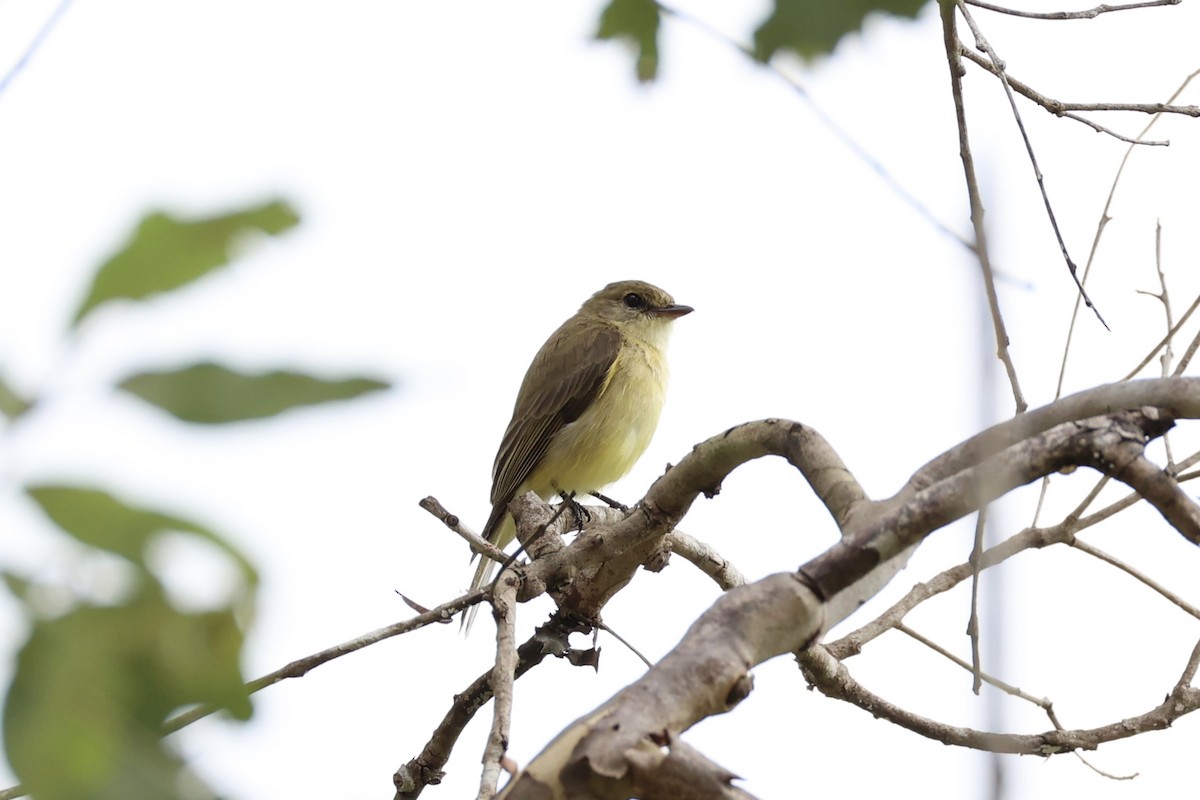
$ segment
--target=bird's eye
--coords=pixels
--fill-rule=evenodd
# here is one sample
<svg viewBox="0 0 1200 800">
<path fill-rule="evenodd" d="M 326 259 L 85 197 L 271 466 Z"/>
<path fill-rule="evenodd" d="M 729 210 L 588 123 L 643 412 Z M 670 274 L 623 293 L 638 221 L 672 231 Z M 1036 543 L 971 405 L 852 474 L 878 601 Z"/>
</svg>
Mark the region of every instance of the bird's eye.
<svg viewBox="0 0 1200 800">
<path fill-rule="evenodd" d="M 624 296 L 623 301 L 626 306 L 632 309 L 640 309 L 646 307 L 646 301 L 640 294 L 634 293 L 629 293 Z"/>
</svg>

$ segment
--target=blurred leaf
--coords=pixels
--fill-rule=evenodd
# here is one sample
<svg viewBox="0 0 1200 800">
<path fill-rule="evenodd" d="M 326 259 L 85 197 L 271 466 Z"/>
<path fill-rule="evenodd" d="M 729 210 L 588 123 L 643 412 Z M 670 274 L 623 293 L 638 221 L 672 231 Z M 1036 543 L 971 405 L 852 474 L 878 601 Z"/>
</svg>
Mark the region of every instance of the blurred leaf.
<svg viewBox="0 0 1200 800">
<path fill-rule="evenodd" d="M 162 722 L 173 709 L 194 703 L 212 703 L 228 709 L 239 719 L 249 718 L 251 708 L 238 663 L 243 637 L 230 611 L 184 614 L 173 609 L 158 591 L 147 590 L 122 607 L 82 607 L 58 618 L 39 621 L 17 658 L 16 672 L 8 692 L 3 721 L 6 754 L 26 790 L 39 800 L 99 800 L 176 798 L 182 762 L 171 749 L 163 746 L 160 736 Z"/>
<path fill-rule="evenodd" d="M 209 541 L 226 553 L 237 563 L 248 586 L 253 586 L 257 579 L 253 567 L 239 551 L 215 533 L 190 521 L 148 510 L 132 507 L 103 491 L 73 487 L 44 485 L 27 488 L 27 493 L 58 526 L 82 543 L 118 554 L 143 567 L 146 546 L 153 536 L 168 531 L 179 531 L 193 534 Z"/>
<path fill-rule="evenodd" d="M 0 413 L 11 420 L 15 419 L 25 412 L 31 405 L 29 401 L 19 396 L 0 375 Z"/>
<path fill-rule="evenodd" d="M 197 220 L 183 220 L 161 212 L 150 213 L 141 222 L 131 241 L 99 268 L 87 295 L 74 317 L 72 325 L 76 325 L 98 305 L 115 298 L 142 299 L 183 286 L 228 263 L 234 245 L 249 233 L 278 234 L 296 225 L 300 218 L 286 202 L 276 200 L 241 211 Z"/>
<path fill-rule="evenodd" d="M 602 12 L 596 38 L 600 40 L 622 39 L 630 43 L 637 50 L 636 70 L 639 81 L 646 82 L 656 79 L 658 65 L 658 52 L 657 35 L 660 27 L 661 11 L 655 0 L 611 0 Z"/>
<path fill-rule="evenodd" d="M 139 374 L 126 379 L 119 387 L 185 421 L 208 424 L 233 422 L 272 416 L 290 408 L 352 398 L 363 394 L 388 388 L 389 383 L 363 378 L 329 381 L 299 373 L 278 371 L 257 375 L 242 374 L 216 364 L 202 363 L 172 372 Z"/>
<path fill-rule="evenodd" d="M 25 603 L 30 593 L 31 585 L 28 579 L 24 577 L 8 571 L 1 571 L 0 576 L 10 593 Z"/>
<path fill-rule="evenodd" d="M 754 34 L 756 58 L 766 63 L 778 50 L 789 50 L 803 58 L 828 55 L 844 35 L 859 30 L 867 14 L 878 11 L 912 18 L 926 4 L 925 0 L 849 0 L 845 2 L 816 2 L 812 0 L 774 0 L 774 9 Z"/>
</svg>

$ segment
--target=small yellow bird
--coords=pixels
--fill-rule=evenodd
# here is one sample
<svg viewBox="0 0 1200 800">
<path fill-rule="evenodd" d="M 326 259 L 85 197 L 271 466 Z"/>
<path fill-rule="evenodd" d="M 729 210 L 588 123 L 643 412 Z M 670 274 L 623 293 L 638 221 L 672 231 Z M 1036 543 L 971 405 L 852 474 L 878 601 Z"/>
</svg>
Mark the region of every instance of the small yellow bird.
<svg viewBox="0 0 1200 800">
<path fill-rule="evenodd" d="M 658 423 L 667 384 L 666 348 L 673 320 L 694 310 L 676 303 L 667 292 L 641 280 L 611 283 L 586 301 L 577 313 L 559 327 L 536 354 L 522 382 L 511 418 L 494 461 L 491 497 L 493 508 L 481 536 L 502 549 L 515 538 L 515 524 L 506 508 L 513 498 L 532 490 L 545 501 L 556 494 L 571 496 L 596 491 L 624 476 L 646 450 Z M 472 588 L 487 584 L 496 564 L 485 557 L 475 572 Z M 467 613 L 462 624 L 469 633 L 478 605 Z"/>
</svg>

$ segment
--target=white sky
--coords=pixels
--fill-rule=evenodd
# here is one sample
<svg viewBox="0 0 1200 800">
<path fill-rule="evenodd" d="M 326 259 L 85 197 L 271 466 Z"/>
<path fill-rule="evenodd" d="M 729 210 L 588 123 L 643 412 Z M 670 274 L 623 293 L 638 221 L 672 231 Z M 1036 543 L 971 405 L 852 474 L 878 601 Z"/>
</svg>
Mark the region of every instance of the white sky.
<svg viewBox="0 0 1200 800">
<path fill-rule="evenodd" d="M 187 2 L 77 1 L 0 100 L 0 369 L 21 390 L 47 397 L 46 407 L 0 441 L 0 564 L 51 580 L 77 577 L 86 568 L 17 493 L 23 482 L 76 479 L 211 525 L 245 549 L 262 570 L 262 604 L 244 665 L 248 677 L 408 615 L 393 589 L 433 606 L 469 583 L 466 547 L 415 506 L 428 493 L 478 527 L 486 515 L 490 465 L 524 368 L 547 334 L 603 283 L 632 276 L 656 282 L 698 310 L 675 326 L 672 390 L 657 437 L 639 466 L 610 493 L 630 502 L 693 444 L 739 422 L 771 415 L 803 420 L 826 435 L 872 494 L 886 497 L 925 461 L 1013 408 L 1002 384 L 992 411 L 981 390 L 981 289 L 967 254 L 899 200 L 780 79 L 688 25 L 667 20 L 660 82 L 638 87 L 623 48 L 590 42 L 600 3 Z M 490 624 L 466 641 L 444 625 L 382 644 L 257 695 L 250 725 L 203 722 L 177 739 L 202 776 L 232 798 L 390 798 L 392 771 L 419 751 L 453 695 L 490 664 Z M 985 666 L 1034 695 L 1051 697 L 1065 726 L 1078 728 L 1142 712 L 1158 702 L 1180 672 L 1198 625 L 1141 587 L 1074 552 L 1027 553 L 1004 573 L 1006 644 L 985 654 Z M 917 791 L 928 797 L 983 797 L 984 756 L 941 746 L 809 691 L 789 658 L 755 669 L 756 691 L 734 713 L 701 724 L 686 737 L 764 797 L 792 797 L 800 783 L 862 795 Z M 1163 258 L 1178 315 L 1200 290 L 1196 266 L 1200 122 L 1165 118 L 1153 133 L 1173 145 L 1135 153 L 1113 208 L 1090 289 L 1114 331 L 1084 315 L 1067 381 L 1070 391 L 1121 377 L 1163 333 L 1161 307 L 1135 290 L 1155 290 L 1154 221 L 1164 224 Z M 914 24 L 879 20 L 802 78 L 815 100 L 952 229 L 969 230 L 940 30 L 932 7 Z M 1016 364 L 1033 406 L 1051 400 L 1073 294 L 1000 88 L 973 69 L 967 77 L 971 123 Z M 1062 100 L 1161 101 L 1196 67 L 1197 7 L 1186 4 L 1077 22 L 1018 21 L 975 13 L 1013 75 Z M 303 227 L 221 274 L 159 303 L 105 310 L 69 345 L 61 332 L 91 273 L 147 207 L 212 213 L 279 193 L 298 204 Z M 381 375 L 399 384 L 387 397 L 224 429 L 187 429 L 104 388 L 133 370 L 214 357 L 241 366 Z M 834 541 L 833 524 L 783 462 L 758 462 L 732 475 L 718 500 L 698 503 L 683 528 L 715 545 L 751 578 L 795 567 Z M 1012 797 L 1185 797 L 1200 723 L 1187 718 L 1169 731 L 1106 747 L 1090 759 L 1133 782 L 1106 781 L 1072 758 L 1009 760 Z M 1124 144 L 1021 103 L 1071 254 L 1082 266 Z M 635 658 L 607 637 L 599 675 L 550 662 L 518 683 L 510 756 L 525 765 L 555 732 L 641 673 Z M 959 724 L 986 725 L 968 675 L 892 634 L 848 664 L 866 685 L 916 711 Z M 607 608 L 606 621 L 654 659 L 664 654 L 717 591 L 680 559 L 661 575 L 643 574 Z M 1197 603 L 1196 552 L 1146 513 L 1090 536 Z M 886 594 L 890 599 L 968 555 L 969 525 L 938 532 Z M 0 74 L 14 61 L 56 3 L 12 0 L 0 6 Z M 469 727 L 435 797 L 473 796 L 490 709 Z M 965 657 L 966 591 L 956 591 L 909 622 Z M 744 39 L 764 10 L 695 1 L 692 13 Z M 1093 482 L 1087 474 L 1056 480 L 1052 508 L 1069 509 Z M 23 631 L 14 607 L 0 602 L 5 674 Z M 1028 491 L 995 515 L 1004 534 L 1029 523 Z M 198 602 L 215 577 L 178 566 L 181 593 Z M 1007 724 L 1027 733 L 1048 727 L 1035 711 L 1010 703 Z M 1116 113 L 1096 119 L 1133 136 L 1147 118 Z M 524 630 L 545 620 L 545 602 L 524 609 Z M 1179 101 L 1200 104 L 1200 86 Z"/>
</svg>

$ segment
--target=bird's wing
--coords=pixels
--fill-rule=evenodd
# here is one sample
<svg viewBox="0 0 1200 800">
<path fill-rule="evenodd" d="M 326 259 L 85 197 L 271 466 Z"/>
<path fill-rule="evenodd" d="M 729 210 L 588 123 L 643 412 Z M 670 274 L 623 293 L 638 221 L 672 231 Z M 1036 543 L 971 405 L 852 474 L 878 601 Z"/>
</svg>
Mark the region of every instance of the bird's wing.
<svg viewBox="0 0 1200 800">
<path fill-rule="evenodd" d="M 582 414 L 600 393 L 619 351 L 622 337 L 616 327 L 597 323 L 580 337 L 578 329 L 569 338 L 562 335 L 562 328 L 551 337 L 537 354 L 522 384 L 511 420 L 498 451 L 493 471 L 492 503 L 506 505 L 540 462 L 555 434 Z M 535 373 L 538 377 L 535 387 L 531 378 Z"/>
</svg>

